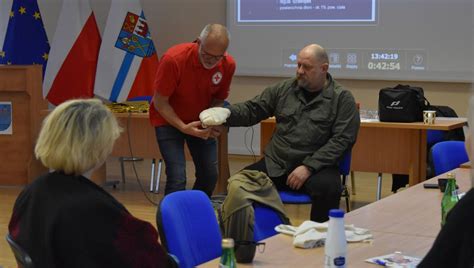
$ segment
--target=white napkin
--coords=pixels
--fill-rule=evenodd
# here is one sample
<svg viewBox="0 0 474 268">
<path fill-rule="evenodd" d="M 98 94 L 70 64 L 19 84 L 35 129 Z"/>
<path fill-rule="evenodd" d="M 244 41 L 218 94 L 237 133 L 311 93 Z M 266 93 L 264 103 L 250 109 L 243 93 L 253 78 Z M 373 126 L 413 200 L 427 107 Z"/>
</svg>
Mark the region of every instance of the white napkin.
<svg viewBox="0 0 474 268">
<path fill-rule="evenodd" d="M 293 244 L 295 247 L 302 248 L 310 248 L 319 247 L 324 245 L 327 233 L 328 232 L 320 232 L 315 229 L 309 229 L 304 233 L 297 235 L 294 236 Z"/>
<path fill-rule="evenodd" d="M 230 110 L 226 108 L 218 107 L 213 107 L 202 111 L 199 116 L 201 122 L 203 127 L 221 125 L 226 122 L 226 120 L 230 115 Z"/>
<path fill-rule="evenodd" d="M 311 221 L 304 221 L 300 226 L 296 227 L 289 225 L 285 225 L 281 224 L 275 227 L 275 230 L 280 233 L 294 236 L 293 246 L 301 248 L 309 248 L 318 247 L 323 245 L 327 235 L 328 222 L 320 223 L 315 222 Z M 367 242 L 372 241 L 373 237 L 369 230 L 367 229 L 355 227 L 354 225 L 345 225 L 345 229 L 346 239 L 349 242 Z"/>
</svg>

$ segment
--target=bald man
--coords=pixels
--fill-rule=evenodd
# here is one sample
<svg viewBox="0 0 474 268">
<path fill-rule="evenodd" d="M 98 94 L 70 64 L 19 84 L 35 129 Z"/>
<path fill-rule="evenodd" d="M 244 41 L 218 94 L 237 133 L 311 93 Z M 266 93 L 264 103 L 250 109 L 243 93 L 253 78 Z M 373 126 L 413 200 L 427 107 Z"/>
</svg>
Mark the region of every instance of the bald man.
<svg viewBox="0 0 474 268">
<path fill-rule="evenodd" d="M 327 53 L 322 47 L 316 44 L 311 44 L 302 49 L 298 54 L 297 63 L 296 77 L 281 82 L 265 89 L 262 94 L 248 101 L 230 106 L 230 116 L 227 120 L 227 126 L 250 126 L 256 124 L 262 120 L 272 116 L 276 117 L 276 129 L 269 143 L 265 149 L 264 158 L 244 169 L 264 171 L 272 180 L 279 190 L 293 190 L 307 193 L 312 197 L 311 220 L 321 222 L 328 220 L 329 209 L 338 208 L 341 194 L 341 181 L 337 163 L 355 142 L 360 124 L 360 120 L 354 99 L 350 91 L 343 89 L 331 76 L 328 72 L 329 64 Z"/>
<path fill-rule="evenodd" d="M 150 109 L 150 121 L 155 128 L 157 141 L 166 166 L 166 181 L 165 194 L 185 189 L 186 183 L 186 166 L 184 150 L 184 142 L 187 144 L 194 162 L 196 179 L 193 189 L 201 190 L 211 195 L 217 180 L 217 146 L 215 138 L 218 134 L 210 128 L 203 128 L 199 119 L 199 113 L 206 108 L 217 106 L 222 106 L 229 93 L 230 84 L 236 67 L 234 59 L 226 52 L 231 38 L 225 26 L 218 24 L 210 24 L 205 26 L 200 35 L 195 42 L 180 44 L 170 48 L 162 57 L 155 77 L 153 102 Z"/>
</svg>

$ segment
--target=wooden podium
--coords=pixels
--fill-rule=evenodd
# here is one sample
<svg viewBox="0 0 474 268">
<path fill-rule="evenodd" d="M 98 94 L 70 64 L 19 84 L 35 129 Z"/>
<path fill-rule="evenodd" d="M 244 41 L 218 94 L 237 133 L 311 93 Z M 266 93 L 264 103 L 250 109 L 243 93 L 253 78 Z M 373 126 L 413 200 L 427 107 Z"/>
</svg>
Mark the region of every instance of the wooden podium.
<svg viewBox="0 0 474 268">
<path fill-rule="evenodd" d="M 42 98 L 42 65 L 12 66 L 0 65 L 0 102 L 12 102 L 12 135 L 0 135 L 0 185 L 23 185 L 28 183 L 40 174 L 48 171 L 34 156 L 34 145 L 41 126 L 42 118 L 40 111 L 48 108 L 47 101 Z"/>
</svg>

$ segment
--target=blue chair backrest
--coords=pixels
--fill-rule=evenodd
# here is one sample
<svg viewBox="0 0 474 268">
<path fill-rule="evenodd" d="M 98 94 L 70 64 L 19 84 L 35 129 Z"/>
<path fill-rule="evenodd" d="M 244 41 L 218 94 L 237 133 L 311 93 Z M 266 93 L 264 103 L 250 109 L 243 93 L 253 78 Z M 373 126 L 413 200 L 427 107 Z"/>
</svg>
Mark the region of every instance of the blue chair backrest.
<svg viewBox="0 0 474 268">
<path fill-rule="evenodd" d="M 433 161 L 435 176 L 449 171 L 459 167 L 463 163 L 469 161 L 464 142 L 462 141 L 444 141 L 435 144 L 431 150 Z"/>
<path fill-rule="evenodd" d="M 180 267 L 193 267 L 221 256 L 221 242 L 222 238 L 214 210 L 208 197 L 204 192 L 195 190 L 189 190 L 176 192 L 166 195 L 160 203 L 157 215 L 157 224 L 160 232 L 161 240 L 168 252 L 176 256 L 180 263 Z"/>
<path fill-rule="evenodd" d="M 346 152 L 343 157 L 339 163 L 339 171 L 342 176 L 348 176 L 350 172 L 351 162 L 351 151 L 347 152 Z"/>
<path fill-rule="evenodd" d="M 273 209 L 265 205 L 256 202 L 255 201 L 253 205 L 254 209 L 254 214 L 255 218 L 254 223 L 254 241 L 260 241 L 269 237 L 277 234 L 278 233 L 274 230 L 275 226 L 283 223 L 278 213 Z"/>
<path fill-rule="evenodd" d="M 444 140 L 445 132 L 446 131 L 438 130 L 427 130 L 427 146 L 430 147 L 435 144 Z"/>
</svg>

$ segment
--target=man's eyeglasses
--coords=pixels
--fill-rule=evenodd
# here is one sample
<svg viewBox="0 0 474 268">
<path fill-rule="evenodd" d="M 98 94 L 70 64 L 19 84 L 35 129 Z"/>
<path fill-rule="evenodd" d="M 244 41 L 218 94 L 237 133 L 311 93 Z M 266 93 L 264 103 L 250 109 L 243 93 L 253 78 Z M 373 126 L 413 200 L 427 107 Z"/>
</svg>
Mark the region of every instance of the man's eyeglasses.
<svg viewBox="0 0 474 268">
<path fill-rule="evenodd" d="M 200 45 L 200 53 L 203 58 L 207 60 L 219 61 L 220 60 L 226 57 L 224 56 L 226 55 L 213 55 L 205 51 L 202 45 Z"/>
</svg>

